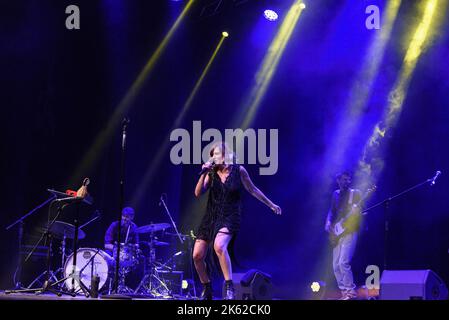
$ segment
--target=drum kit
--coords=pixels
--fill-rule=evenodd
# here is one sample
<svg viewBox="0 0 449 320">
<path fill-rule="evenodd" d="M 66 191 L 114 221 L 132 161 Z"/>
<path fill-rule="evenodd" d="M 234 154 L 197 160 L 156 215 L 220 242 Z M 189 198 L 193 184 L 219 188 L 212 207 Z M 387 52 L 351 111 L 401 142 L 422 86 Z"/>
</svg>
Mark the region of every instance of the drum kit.
<svg viewBox="0 0 449 320">
<path fill-rule="evenodd" d="M 193 250 L 193 243 L 194 235 L 181 235 L 178 231 L 175 223 L 165 203 L 166 194 L 162 194 L 160 199 L 172 224 L 160 223 L 145 225 L 136 229 L 136 233 L 141 234 L 147 240 L 136 243 L 125 243 L 115 244 L 112 252 L 108 252 L 102 248 L 78 247 L 78 240 L 86 238 L 86 233 L 81 229 L 100 217 L 99 210 L 95 210 L 96 216 L 82 226 L 78 225 L 79 203 L 93 204 L 90 196 L 78 197 L 76 192 L 69 190 L 64 193 L 56 190 L 48 189 L 53 196 L 11 224 L 7 230 L 19 224 L 18 241 L 21 253 L 25 248 L 26 257 L 23 261 L 19 258 L 14 280 L 16 287 L 12 290 L 5 290 L 5 294 L 16 293 L 32 293 L 40 294 L 51 292 L 60 296 L 64 293 L 74 296 L 78 294 L 83 294 L 87 297 L 98 297 L 98 293 L 110 295 L 118 294 L 135 295 L 156 298 L 173 298 L 175 294 L 173 289 L 174 285 L 165 277 L 170 277 L 175 274 L 180 275 L 177 286 L 181 287 L 183 271 L 176 271 L 172 260 L 184 251 L 177 252 L 164 263 L 156 257 L 157 248 L 169 246 L 168 242 L 159 241 L 157 235 L 161 232 L 171 236 L 177 236 L 181 244 L 187 241 L 189 251 Z M 47 226 L 40 229 L 41 237 L 34 246 L 22 246 L 22 240 L 24 220 L 50 202 Z M 46 256 L 46 270 L 35 279 L 25 288 L 21 285 L 20 276 L 22 268 L 22 264 L 28 261 L 30 257 L 38 254 Z M 64 208 L 72 203 L 77 205 L 73 225 L 69 223 L 58 220 Z M 136 289 L 129 288 L 125 283 L 126 276 L 138 268 L 144 272 Z M 52 247 L 53 239 L 62 241 L 59 247 L 61 256 L 60 267 L 55 271 L 51 269 L 51 260 L 54 256 Z M 50 219 L 50 209 L 56 205 L 56 215 Z M 73 245 L 70 253 L 66 246 L 66 240 L 71 240 Z M 83 182 L 83 187 L 87 187 L 90 179 L 86 178 Z M 164 232 L 173 226 L 175 233 Z M 190 270 L 193 276 L 193 262 L 190 260 Z M 46 246 L 40 246 L 44 238 Z M 46 253 L 41 252 L 43 247 Z M 196 297 L 195 286 L 193 288 Z M 118 264 L 117 274 L 115 273 Z"/>
<path fill-rule="evenodd" d="M 116 293 L 158 298 L 169 298 L 173 296 L 172 288 L 166 283 L 164 276 L 168 273 L 183 273 L 179 271 L 173 271 L 170 264 L 174 257 L 183 252 L 177 252 L 164 263 L 157 259 L 157 248 L 169 246 L 169 242 L 159 241 L 157 236 L 159 232 L 163 232 L 171 227 L 169 223 L 157 223 L 143 226 L 136 229 L 137 233 L 148 237 L 148 241 L 141 241 L 137 243 L 121 243 L 120 250 L 119 280 Z M 55 221 L 49 230 L 53 238 L 61 240 L 60 250 L 61 256 L 61 267 L 55 271 L 51 270 L 49 276 L 54 283 L 58 283 L 57 290 L 67 290 L 79 294 L 83 294 L 82 285 L 91 291 L 94 278 L 98 278 L 98 292 L 110 294 L 113 289 L 113 285 L 117 248 L 115 243 L 112 254 L 102 249 L 83 247 L 77 249 L 75 270 L 79 277 L 79 282 L 73 281 L 72 272 L 74 253 L 68 253 L 66 247 L 66 241 L 75 239 L 75 225 L 60 221 Z M 138 268 L 144 272 L 142 278 L 135 290 L 125 285 L 126 276 Z M 37 283 L 42 283 L 47 270 L 35 279 L 27 288 L 31 289 Z M 78 239 L 85 239 L 86 233 L 78 228 Z"/>
</svg>

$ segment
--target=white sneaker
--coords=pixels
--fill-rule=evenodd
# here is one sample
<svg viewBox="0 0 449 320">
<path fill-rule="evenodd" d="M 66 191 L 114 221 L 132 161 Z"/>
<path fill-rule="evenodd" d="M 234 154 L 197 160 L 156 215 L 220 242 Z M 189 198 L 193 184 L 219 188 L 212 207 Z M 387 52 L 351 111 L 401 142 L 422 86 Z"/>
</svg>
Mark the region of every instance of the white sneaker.
<svg viewBox="0 0 449 320">
<path fill-rule="evenodd" d="M 346 291 L 342 292 L 342 297 L 338 300 L 355 300 L 358 296 L 357 297 L 357 292 L 354 290 L 348 290 L 350 291 Z"/>
</svg>

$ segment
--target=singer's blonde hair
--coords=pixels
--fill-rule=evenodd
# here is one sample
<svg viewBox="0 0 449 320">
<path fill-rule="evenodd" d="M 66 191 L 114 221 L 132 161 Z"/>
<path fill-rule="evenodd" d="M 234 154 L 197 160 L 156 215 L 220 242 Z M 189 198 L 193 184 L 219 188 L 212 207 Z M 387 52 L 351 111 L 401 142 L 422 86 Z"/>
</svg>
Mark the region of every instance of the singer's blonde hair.
<svg viewBox="0 0 449 320">
<path fill-rule="evenodd" d="M 214 152 L 217 147 L 221 150 L 225 165 L 226 164 L 235 164 L 236 162 L 236 158 L 235 154 L 226 142 L 222 141 L 216 142 L 218 143 L 213 144 L 211 149 L 209 153 L 210 157 L 213 157 Z"/>
</svg>

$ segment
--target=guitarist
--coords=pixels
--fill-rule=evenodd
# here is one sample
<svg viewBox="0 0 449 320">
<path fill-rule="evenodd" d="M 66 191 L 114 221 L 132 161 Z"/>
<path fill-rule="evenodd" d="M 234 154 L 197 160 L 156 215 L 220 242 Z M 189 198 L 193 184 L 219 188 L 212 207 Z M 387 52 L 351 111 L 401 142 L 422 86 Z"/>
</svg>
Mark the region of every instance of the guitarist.
<svg viewBox="0 0 449 320">
<path fill-rule="evenodd" d="M 358 215 L 354 213 L 354 205 L 360 202 L 362 197 L 360 191 L 355 189 L 350 189 L 351 179 L 351 174 L 347 172 L 337 174 L 336 179 L 339 189 L 335 190 L 332 195 L 331 204 L 326 220 L 325 229 L 330 235 L 331 239 L 334 238 L 333 259 L 333 270 L 338 286 L 342 293 L 340 300 L 350 300 L 357 298 L 356 286 L 353 279 L 353 274 L 351 268 L 351 261 L 356 245 L 360 225 Z M 336 238 L 334 235 L 334 228 L 336 223 L 342 219 L 348 219 L 345 232 Z"/>
</svg>

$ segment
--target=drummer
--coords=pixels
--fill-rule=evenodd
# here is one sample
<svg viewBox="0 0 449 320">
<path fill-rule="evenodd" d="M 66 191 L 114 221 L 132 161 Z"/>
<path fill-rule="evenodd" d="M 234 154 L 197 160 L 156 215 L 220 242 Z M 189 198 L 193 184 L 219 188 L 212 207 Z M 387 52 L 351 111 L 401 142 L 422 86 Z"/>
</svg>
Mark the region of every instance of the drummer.
<svg viewBox="0 0 449 320">
<path fill-rule="evenodd" d="M 136 233 L 137 225 L 131 221 L 134 219 L 135 213 L 133 207 L 125 207 L 122 211 L 122 219 L 121 232 L 120 239 L 121 243 L 130 244 L 135 244 L 137 248 L 139 241 L 139 236 L 137 232 Z M 114 221 L 108 228 L 105 234 L 105 249 L 108 253 L 112 255 L 114 245 L 117 241 L 118 221 Z"/>
</svg>

